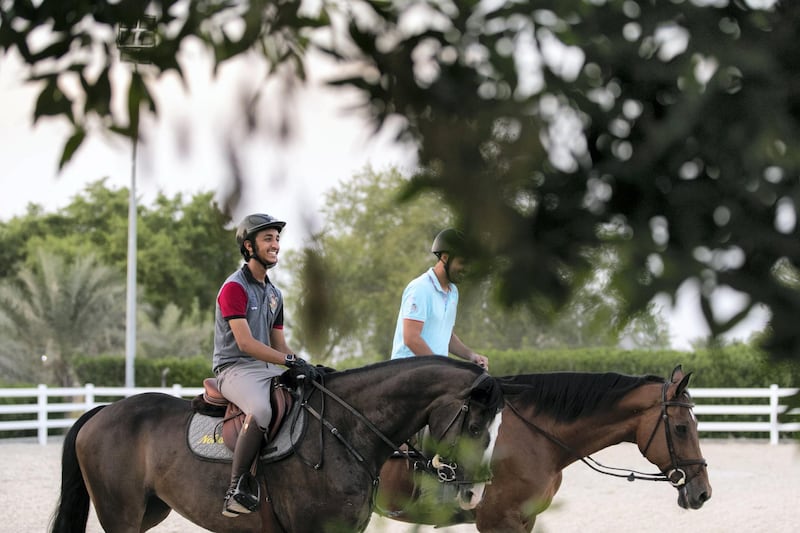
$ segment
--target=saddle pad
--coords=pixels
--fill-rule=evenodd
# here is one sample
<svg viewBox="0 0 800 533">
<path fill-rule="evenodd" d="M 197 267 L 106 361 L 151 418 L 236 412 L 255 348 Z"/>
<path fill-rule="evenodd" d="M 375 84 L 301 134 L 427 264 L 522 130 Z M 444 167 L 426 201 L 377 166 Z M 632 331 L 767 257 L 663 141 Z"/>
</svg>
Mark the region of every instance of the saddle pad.
<svg viewBox="0 0 800 533">
<path fill-rule="evenodd" d="M 196 455 L 204 459 L 221 462 L 232 462 L 233 452 L 224 444 L 222 436 L 222 417 L 214 417 L 194 412 L 187 425 L 187 443 L 190 450 Z M 306 412 L 301 406 L 301 402 L 296 401 L 282 423 L 281 428 L 273 440 L 267 443 L 266 447 L 262 449 L 260 457 L 261 462 L 270 462 L 279 460 L 293 452 L 293 447 L 299 443 L 304 434 L 307 423 Z"/>
<path fill-rule="evenodd" d="M 213 417 L 194 412 L 190 419 L 187 431 L 187 442 L 190 449 L 193 453 L 203 458 L 218 461 L 231 461 L 233 454 L 223 442 L 221 431 L 222 417 Z"/>
</svg>

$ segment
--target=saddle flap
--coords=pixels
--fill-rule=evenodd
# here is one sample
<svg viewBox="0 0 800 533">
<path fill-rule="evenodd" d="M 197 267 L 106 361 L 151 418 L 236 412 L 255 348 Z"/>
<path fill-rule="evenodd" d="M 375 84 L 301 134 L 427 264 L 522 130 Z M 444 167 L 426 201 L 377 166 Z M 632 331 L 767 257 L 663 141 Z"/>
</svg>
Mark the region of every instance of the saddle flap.
<svg viewBox="0 0 800 533">
<path fill-rule="evenodd" d="M 270 441 L 274 439 L 281 427 L 284 419 L 291 407 L 294 401 L 292 394 L 286 387 L 278 385 L 272 385 L 270 399 L 272 410 L 272 416 L 267 431 L 267 440 Z M 231 450 L 235 450 L 235 444 L 244 422 L 245 417 L 245 413 L 235 404 L 226 400 L 227 406 L 222 425 L 222 436 L 225 443 Z"/>
<path fill-rule="evenodd" d="M 272 418 L 268 432 L 268 439 L 272 441 L 280 429 L 287 413 L 289 412 L 294 401 L 294 398 L 291 393 L 286 387 L 280 386 L 273 386 L 271 396 Z"/>
<path fill-rule="evenodd" d="M 232 451 L 235 451 L 235 444 L 244 422 L 246 416 L 236 404 L 229 402 L 226 409 L 225 414 L 223 418 L 221 431 L 224 444 Z"/>
</svg>

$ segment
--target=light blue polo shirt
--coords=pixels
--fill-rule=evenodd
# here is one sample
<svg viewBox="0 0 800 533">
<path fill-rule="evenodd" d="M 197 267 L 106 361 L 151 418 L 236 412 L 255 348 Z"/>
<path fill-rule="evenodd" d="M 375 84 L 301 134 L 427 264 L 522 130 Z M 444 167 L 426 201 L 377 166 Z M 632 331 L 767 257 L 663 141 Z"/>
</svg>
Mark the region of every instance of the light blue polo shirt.
<svg viewBox="0 0 800 533">
<path fill-rule="evenodd" d="M 410 319 L 424 322 L 421 335 L 435 355 L 447 356 L 449 352 L 449 343 L 455 323 L 459 296 L 457 287 L 451 283 L 449 292 L 444 292 L 432 268 L 409 283 L 403 293 L 395 331 L 392 352 L 392 359 L 410 357 L 415 354 L 403 343 L 403 319 Z"/>
</svg>

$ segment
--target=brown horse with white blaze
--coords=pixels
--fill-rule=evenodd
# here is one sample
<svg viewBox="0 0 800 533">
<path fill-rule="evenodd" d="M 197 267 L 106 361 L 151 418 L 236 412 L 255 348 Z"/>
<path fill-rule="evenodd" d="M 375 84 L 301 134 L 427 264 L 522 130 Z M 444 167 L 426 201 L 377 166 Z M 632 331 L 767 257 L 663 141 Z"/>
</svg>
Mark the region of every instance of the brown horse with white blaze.
<svg viewBox="0 0 800 533">
<path fill-rule="evenodd" d="M 475 509 L 464 511 L 444 499 L 433 504 L 420 502 L 419 475 L 406 468 L 404 460 L 392 459 L 383 466 L 376 509 L 380 514 L 400 521 L 438 525 L 475 523 L 481 533 L 528 533 L 533 529 L 537 515 L 548 508 L 561 485 L 563 468 L 579 460 L 603 473 L 626 478 L 668 482 L 678 490 L 677 505 L 687 509 L 700 509 L 712 495 L 706 465 L 701 452 L 692 401 L 687 388 L 690 377 L 678 365 L 668 381 L 656 376 L 630 376 L 614 373 L 588 373 L 560 372 L 498 377 L 504 392 L 506 404 L 491 464 L 492 482 L 487 486 L 483 500 Z M 636 443 L 642 455 L 658 468 L 659 472 L 650 474 L 610 468 L 597 464 L 589 456 L 597 451 L 622 442 Z M 435 507 L 436 513 L 427 512 Z"/>
</svg>

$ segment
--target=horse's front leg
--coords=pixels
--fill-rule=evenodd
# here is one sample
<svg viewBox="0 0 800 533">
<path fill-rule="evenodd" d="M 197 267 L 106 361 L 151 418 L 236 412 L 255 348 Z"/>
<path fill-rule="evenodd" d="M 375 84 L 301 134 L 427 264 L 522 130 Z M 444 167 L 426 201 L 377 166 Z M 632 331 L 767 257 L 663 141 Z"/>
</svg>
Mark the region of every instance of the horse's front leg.
<svg viewBox="0 0 800 533">
<path fill-rule="evenodd" d="M 510 476 L 496 475 L 476 513 L 476 527 L 480 533 L 530 533 L 534 527 L 537 515 L 548 508 L 560 486 L 562 478 L 561 472 L 548 474 L 541 474 L 535 479 L 522 475 Z"/>
<path fill-rule="evenodd" d="M 476 510 L 476 529 L 482 533 L 530 533 L 537 513 L 533 510 L 539 507 L 535 502 L 536 498 L 531 496 L 530 487 L 522 483 L 504 481 L 502 485 L 497 485 L 498 478 L 496 476 L 483 500 Z"/>
<path fill-rule="evenodd" d="M 478 513 L 475 525 L 477 530 L 481 533 L 530 533 L 534 526 L 536 518 L 536 513 L 529 512 L 515 506 L 514 508 L 510 508 L 500 509 L 492 513 Z"/>
</svg>

